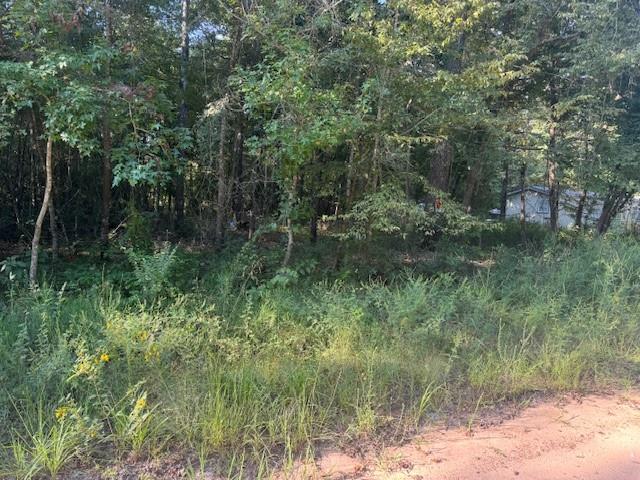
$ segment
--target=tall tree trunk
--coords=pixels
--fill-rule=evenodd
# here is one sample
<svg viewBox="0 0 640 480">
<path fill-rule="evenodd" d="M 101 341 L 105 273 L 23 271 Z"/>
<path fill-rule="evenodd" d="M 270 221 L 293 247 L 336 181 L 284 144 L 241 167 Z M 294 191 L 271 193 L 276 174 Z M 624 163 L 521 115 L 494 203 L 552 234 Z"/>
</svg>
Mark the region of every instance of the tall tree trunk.
<svg viewBox="0 0 640 480">
<path fill-rule="evenodd" d="M 287 232 L 287 245 L 282 265 L 283 268 L 287 267 L 290 261 L 292 251 L 294 244 L 293 227 L 290 215 L 286 220 Z"/>
<path fill-rule="evenodd" d="M 293 224 L 291 218 L 291 213 L 295 200 L 295 195 L 297 187 L 298 179 L 297 175 L 293 177 L 292 184 L 289 193 L 289 197 L 288 199 L 289 203 L 287 216 L 286 220 L 287 236 L 287 245 L 282 265 L 283 268 L 288 266 L 291 256 L 294 244 Z"/>
<path fill-rule="evenodd" d="M 325 198 L 320 198 L 313 194 L 312 197 L 312 210 L 309 225 L 310 240 L 314 245 L 317 241 L 318 235 L 318 225 L 319 219 L 322 213 L 327 211 L 326 210 L 329 205 Z M 339 215 L 339 204 L 340 203 L 336 202 L 334 214 L 337 219 Z"/>
<path fill-rule="evenodd" d="M 448 138 L 439 141 L 436 146 L 434 160 L 432 161 L 429 180 L 432 186 L 443 192 L 448 193 L 453 190 L 451 187 L 451 173 L 454 156 L 454 149 Z M 464 32 L 459 35 L 448 54 L 445 66 L 446 70 L 453 74 L 458 75 L 463 71 L 463 57 L 466 44 L 466 36 Z M 462 13 L 462 19 L 467 19 L 467 10 L 466 7 Z"/>
<path fill-rule="evenodd" d="M 477 188 L 482 172 L 482 158 L 478 158 L 470 164 L 465 183 L 463 198 L 463 206 L 466 212 L 470 214 L 472 204 Z"/>
<path fill-rule="evenodd" d="M 558 165 L 555 152 L 556 146 L 556 128 L 554 123 L 549 130 L 549 158 L 547 170 L 547 174 L 549 181 L 549 225 L 552 231 L 557 232 L 558 230 L 558 218 L 560 203 L 560 183 L 558 179 Z"/>
<path fill-rule="evenodd" d="M 602 235 L 606 233 L 610 227 L 613 220 L 618 213 L 624 208 L 633 195 L 629 192 L 610 189 L 610 190 L 606 197 L 603 205 L 603 209 L 599 217 L 596 228 L 598 234 Z"/>
<path fill-rule="evenodd" d="M 613 193 L 609 193 L 606 198 L 604 202 L 602 211 L 600 215 L 596 226 L 596 230 L 599 235 L 603 235 L 609 229 L 612 219 L 614 215 L 614 211 L 615 197 Z"/>
<path fill-rule="evenodd" d="M 587 198 L 587 190 L 585 189 L 581 193 L 577 207 L 575 217 L 575 226 L 577 229 L 581 229 L 583 225 L 583 220 L 584 210 Z"/>
<path fill-rule="evenodd" d="M 501 188 L 500 207 L 500 217 L 501 221 L 506 221 L 506 215 L 508 198 L 509 176 L 509 162 L 506 158 L 503 163 L 503 169 L 504 173 L 503 175 Z"/>
<path fill-rule="evenodd" d="M 355 180 L 354 176 L 355 164 L 356 140 L 350 144 L 347 168 L 347 173 L 345 193 L 345 198 L 343 210 L 346 214 L 350 210 L 353 200 L 355 185 L 354 186 Z M 344 242 L 339 241 L 335 253 L 333 267 L 336 272 L 341 268 L 342 260 L 344 253 Z M 338 231 L 342 231 L 343 225 L 343 220 L 336 214 L 336 228 Z"/>
<path fill-rule="evenodd" d="M 52 169 L 51 190 L 49 196 L 50 199 L 48 207 L 50 232 L 51 236 L 51 243 L 52 255 L 55 259 L 58 255 L 59 243 L 58 230 L 57 225 L 54 198 L 55 192 L 54 187 L 55 173 Z M 31 113 L 32 131 L 33 147 L 38 153 L 41 160 L 44 159 L 46 164 L 46 148 L 44 151 L 39 140 L 37 131 L 38 124 L 35 112 L 32 108 Z"/>
<path fill-rule="evenodd" d="M 108 108 L 104 114 L 102 126 L 102 142 L 103 152 L 101 170 L 101 215 L 100 240 L 104 247 L 106 244 L 107 246 L 110 226 L 110 217 L 112 198 L 112 163 L 111 159 L 112 143 L 110 121 L 110 112 Z"/>
<path fill-rule="evenodd" d="M 355 145 L 351 143 L 350 147 L 348 160 L 346 185 L 345 200 L 344 211 L 347 212 L 351 207 L 353 195 L 353 175 L 354 167 Z"/>
<path fill-rule="evenodd" d="M 182 128 L 188 128 L 188 109 L 186 99 L 188 80 L 187 76 L 188 72 L 189 58 L 189 14 L 190 0 L 182 0 L 181 5 L 181 54 L 180 77 L 181 101 L 179 115 L 179 123 Z M 177 173 L 175 187 L 175 206 L 176 228 L 180 232 L 184 225 L 185 196 L 185 185 L 184 172 Z"/>
<path fill-rule="evenodd" d="M 450 171 L 453 160 L 453 148 L 447 139 L 441 139 L 436 145 L 434 155 L 430 166 L 429 179 L 430 185 L 443 192 L 448 192 L 449 190 Z"/>
<path fill-rule="evenodd" d="M 560 193 L 559 182 L 557 174 L 557 164 L 554 160 L 550 160 L 548 168 L 549 190 L 550 221 L 550 227 L 553 232 L 557 232 L 559 227 L 558 225 L 559 211 L 559 195 Z"/>
<path fill-rule="evenodd" d="M 111 156 L 112 148 L 111 125 L 111 112 L 108 103 L 104 107 L 102 126 L 102 146 L 103 152 L 101 170 L 101 210 L 100 241 L 103 246 L 107 246 L 110 223 L 110 217 L 112 198 L 112 161 Z M 104 4 L 106 25 L 104 33 L 106 42 L 109 48 L 113 48 L 113 36 L 112 21 L 111 0 L 105 0 Z M 106 72 L 107 80 L 110 84 L 111 74 L 110 61 L 107 59 Z"/>
<path fill-rule="evenodd" d="M 371 187 L 371 191 L 376 192 L 380 181 L 381 174 L 380 159 L 380 153 L 382 140 L 380 131 L 376 130 L 374 140 L 374 144 L 372 158 Z M 382 103 L 382 94 L 380 94 L 378 104 L 376 118 L 376 124 L 377 128 L 381 128 L 382 116 L 383 116 Z"/>
<path fill-rule="evenodd" d="M 226 195 L 225 189 L 226 189 L 225 147 L 226 135 L 226 107 L 223 107 L 221 112 L 219 138 L 219 145 L 217 169 L 217 174 L 218 178 L 217 183 L 216 221 L 215 238 L 216 245 L 219 247 L 223 245 L 224 241 L 224 225 L 225 217 Z"/>
<path fill-rule="evenodd" d="M 588 192 L 586 188 L 581 192 L 576 210 L 574 226 L 578 229 L 580 229 L 583 227 L 584 219 L 584 210 L 587 202 Z M 589 136 L 588 131 L 585 127 L 584 134 L 584 162 L 585 166 L 588 165 L 589 160 L 590 156 L 589 149 Z"/>
<path fill-rule="evenodd" d="M 520 170 L 520 212 L 519 219 L 521 231 L 521 237 L 523 242 L 526 242 L 526 181 L 526 177 L 527 167 L 526 162 L 522 162 Z"/>
<path fill-rule="evenodd" d="M 236 220 L 240 222 L 244 209 L 244 195 L 242 183 L 244 176 L 244 140 L 243 127 L 242 122 L 237 126 L 234 138 L 233 156 L 234 158 L 234 173 L 233 192 L 232 207 Z"/>
<path fill-rule="evenodd" d="M 471 208 L 483 170 L 487 133 L 481 128 L 476 128 L 469 140 L 477 144 L 475 151 L 470 154 L 466 164 L 466 175 L 464 175 L 464 185 L 462 202 L 464 208 L 467 213 L 471 213 Z M 453 187 L 450 191 L 456 191 Z"/>
<path fill-rule="evenodd" d="M 49 213 L 49 218 L 51 238 L 51 243 L 52 257 L 57 259 L 59 247 L 59 241 L 57 223 L 56 219 L 55 204 L 55 175 L 52 171 L 51 186 L 48 211 Z"/>
<path fill-rule="evenodd" d="M 549 130 L 549 139 L 547 157 L 547 171 L 549 194 L 550 228 L 553 232 L 557 232 L 559 227 L 558 223 L 559 213 L 559 198 L 560 192 L 558 170 L 557 145 L 558 124 L 557 109 L 558 95 L 555 82 L 553 80 L 549 86 L 550 96 L 551 114 Z"/>
<path fill-rule="evenodd" d="M 315 198 L 313 201 L 312 211 L 309 226 L 310 240 L 313 244 L 317 243 L 318 231 L 318 205 L 319 201 Z"/>
<path fill-rule="evenodd" d="M 53 157 L 52 153 L 53 143 L 53 139 L 51 135 L 47 138 L 45 161 L 45 172 L 46 176 L 44 196 L 40 211 L 35 224 L 31 250 L 31 261 L 29 273 L 29 282 L 32 287 L 37 287 L 38 255 L 43 223 L 48 210 L 50 208 L 52 185 L 53 187 Z"/>
<path fill-rule="evenodd" d="M 255 177 L 251 182 L 251 207 L 248 213 L 248 229 L 249 227 L 248 236 L 248 240 L 252 240 L 255 229 L 256 223 L 257 202 L 256 199 L 256 182 Z"/>
<path fill-rule="evenodd" d="M 224 243 L 226 208 L 227 202 L 225 145 L 228 116 L 228 106 L 231 100 L 231 92 L 227 91 L 221 107 L 220 117 L 219 147 L 217 169 L 218 180 L 217 185 L 216 220 L 215 241 L 217 246 L 221 247 Z M 239 22 L 236 26 L 228 67 L 228 72 L 233 72 L 239 56 L 243 31 L 243 20 L 239 20 Z M 225 84 L 225 91 L 228 89 Z"/>
</svg>

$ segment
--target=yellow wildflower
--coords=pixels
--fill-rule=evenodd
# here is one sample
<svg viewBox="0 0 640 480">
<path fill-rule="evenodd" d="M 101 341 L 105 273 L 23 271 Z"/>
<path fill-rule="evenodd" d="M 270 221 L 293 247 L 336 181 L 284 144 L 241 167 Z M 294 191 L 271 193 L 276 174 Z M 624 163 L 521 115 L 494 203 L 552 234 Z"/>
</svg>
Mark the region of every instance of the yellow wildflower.
<svg viewBox="0 0 640 480">
<path fill-rule="evenodd" d="M 54 413 L 57 420 L 61 421 L 69 414 L 70 410 L 71 409 L 67 406 L 62 406 L 58 408 L 57 408 Z"/>
<path fill-rule="evenodd" d="M 143 410 L 147 405 L 146 394 L 144 394 L 144 395 L 137 399 L 136 404 L 135 402 L 134 412 L 139 412 Z"/>
<path fill-rule="evenodd" d="M 159 359 L 159 350 L 157 346 L 158 345 L 152 344 L 144 353 L 144 357 L 145 361 L 149 362 L 155 359 Z"/>
<path fill-rule="evenodd" d="M 106 353 L 102 353 L 100 357 L 100 360 L 105 363 L 109 362 L 110 360 L 110 356 Z"/>
<path fill-rule="evenodd" d="M 78 375 L 89 375 L 92 371 L 92 367 L 90 361 L 87 359 L 82 359 L 76 364 L 75 369 L 75 374 Z"/>
</svg>

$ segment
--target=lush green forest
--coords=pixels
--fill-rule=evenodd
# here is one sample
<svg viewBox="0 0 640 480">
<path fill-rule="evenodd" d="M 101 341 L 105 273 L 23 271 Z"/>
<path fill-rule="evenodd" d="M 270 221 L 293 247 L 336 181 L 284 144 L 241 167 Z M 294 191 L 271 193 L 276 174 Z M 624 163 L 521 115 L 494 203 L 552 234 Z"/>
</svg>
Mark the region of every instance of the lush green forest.
<svg viewBox="0 0 640 480">
<path fill-rule="evenodd" d="M 183 478 L 265 478 L 313 456 L 319 444 L 364 445 L 381 439 L 397 443 L 429 421 L 449 416 L 468 418 L 469 430 L 479 408 L 542 394 L 634 385 L 640 373 L 640 248 L 635 225 L 625 229 L 615 221 L 640 191 L 640 2 L 632 0 L 6 0 L 0 3 L 0 479 L 61 478 L 75 469 L 114 479 L 123 464 L 134 471 L 141 462 L 178 455 Z M 509 195 L 530 185 L 544 186 L 549 218 L 543 225 L 528 223 L 524 192 L 516 200 L 519 217 L 507 218 Z M 576 191 L 572 229 L 562 229 L 563 191 Z M 586 213 L 593 198 L 601 202 L 595 216 Z"/>
</svg>

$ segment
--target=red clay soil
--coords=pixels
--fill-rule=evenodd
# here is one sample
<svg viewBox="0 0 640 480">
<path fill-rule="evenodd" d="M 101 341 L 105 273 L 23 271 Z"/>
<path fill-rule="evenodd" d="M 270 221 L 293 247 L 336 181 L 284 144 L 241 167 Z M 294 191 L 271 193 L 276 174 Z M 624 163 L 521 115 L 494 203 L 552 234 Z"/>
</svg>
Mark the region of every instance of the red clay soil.
<svg viewBox="0 0 640 480">
<path fill-rule="evenodd" d="M 467 428 L 431 430 L 415 437 L 403 446 L 386 448 L 380 452 L 360 458 L 354 458 L 339 452 L 326 452 L 312 465 L 300 465 L 295 472 L 277 476 L 284 479 L 415 480 L 554 480 L 559 479 L 600 480 L 640 480 L 640 390 L 605 396 L 594 395 L 576 399 L 547 401 L 526 409 L 519 415 L 500 424 L 478 429 L 470 434 Z"/>
</svg>

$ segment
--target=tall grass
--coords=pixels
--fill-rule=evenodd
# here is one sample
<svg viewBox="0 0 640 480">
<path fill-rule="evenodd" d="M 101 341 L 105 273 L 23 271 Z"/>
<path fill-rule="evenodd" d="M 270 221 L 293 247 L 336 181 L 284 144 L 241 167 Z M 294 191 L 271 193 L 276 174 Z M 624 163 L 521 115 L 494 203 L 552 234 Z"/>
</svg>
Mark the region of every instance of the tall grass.
<svg viewBox="0 0 640 480">
<path fill-rule="evenodd" d="M 613 239 L 597 241 L 578 240 L 571 246 L 558 242 L 528 253 L 503 248 L 492 251 L 493 262 L 470 275 L 445 274 L 428 277 L 407 273 L 393 280 L 353 284 L 341 282 L 260 282 L 261 259 L 243 250 L 252 263 L 233 261 L 225 269 L 195 282 L 191 290 L 156 295 L 126 296 L 105 282 L 82 295 L 46 288 L 36 292 L 16 291 L 6 295 L 0 317 L 0 434 L 7 476 L 27 478 L 45 470 L 54 476 L 64 464 L 83 456 L 99 457 L 106 447 L 112 457 L 157 455 L 173 447 L 197 453 L 200 468 L 217 468 L 220 475 L 267 476 L 270 465 L 291 466 L 297 458 L 312 456 L 319 441 L 361 441 L 385 432 L 386 437 L 404 435 L 438 410 L 461 404 L 477 410 L 478 404 L 514 398 L 526 392 L 592 389 L 633 380 L 639 371 L 640 247 L 633 240 Z M 47 457 L 34 453 L 45 441 L 63 445 Z M 75 412 L 60 424 L 60 408 Z M 33 399 L 39 399 L 34 414 Z"/>
</svg>

